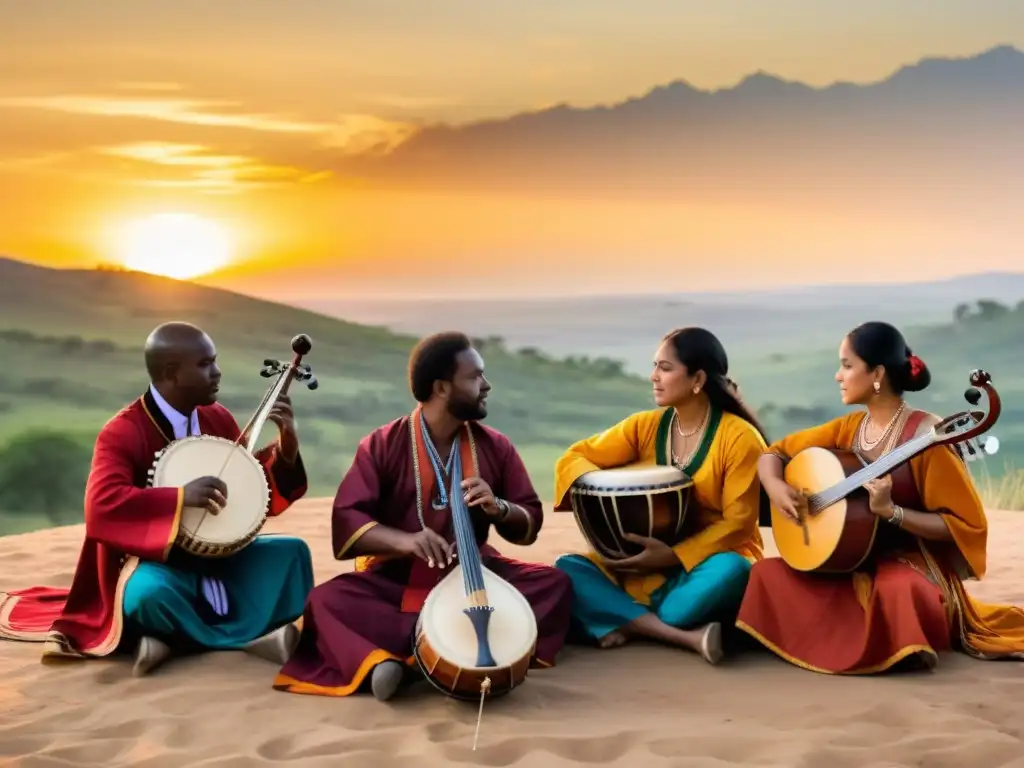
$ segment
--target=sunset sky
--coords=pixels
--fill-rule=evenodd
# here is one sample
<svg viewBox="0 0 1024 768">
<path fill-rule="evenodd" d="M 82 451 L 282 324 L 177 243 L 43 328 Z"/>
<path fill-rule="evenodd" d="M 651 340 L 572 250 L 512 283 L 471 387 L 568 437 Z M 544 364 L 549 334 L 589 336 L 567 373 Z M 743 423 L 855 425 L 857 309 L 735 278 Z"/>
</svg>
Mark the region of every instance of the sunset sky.
<svg viewBox="0 0 1024 768">
<path fill-rule="evenodd" d="M 436 188 L 367 183 L 338 171 L 343 161 L 366 151 L 389 152 L 425 126 L 499 118 L 564 103 L 582 107 L 620 102 L 680 78 L 701 89 L 729 88 L 757 70 L 813 85 L 883 80 L 902 66 L 930 56 L 972 56 L 999 44 L 1024 48 L 1024 4 L 1017 0 L 957 1 L 640 0 L 476 1 L 219 0 L 215 2 L 130 0 L 0 2 L 0 253 L 54 266 L 85 266 L 132 257 L 159 265 L 174 249 L 153 241 L 161 231 L 138 220 L 157 214 L 189 214 L 196 225 L 193 255 L 232 261 L 214 282 L 282 299 L 301 294 L 456 295 L 714 289 L 836 279 L 841 274 L 823 254 L 885 251 L 895 269 L 886 278 L 933 277 L 965 272 L 961 254 L 973 235 L 969 222 L 944 221 L 941 233 L 919 216 L 910 224 L 893 215 L 850 218 L 840 206 L 812 208 L 778 199 L 612 194 L 545 195 L 500 188 L 484 195 L 450 187 L 439 170 Z M 1005 244 L 1019 240 L 1019 225 L 1001 220 L 988 227 L 968 269 L 1006 269 L 1019 261 Z M 220 229 L 221 248 L 201 228 Z"/>
</svg>

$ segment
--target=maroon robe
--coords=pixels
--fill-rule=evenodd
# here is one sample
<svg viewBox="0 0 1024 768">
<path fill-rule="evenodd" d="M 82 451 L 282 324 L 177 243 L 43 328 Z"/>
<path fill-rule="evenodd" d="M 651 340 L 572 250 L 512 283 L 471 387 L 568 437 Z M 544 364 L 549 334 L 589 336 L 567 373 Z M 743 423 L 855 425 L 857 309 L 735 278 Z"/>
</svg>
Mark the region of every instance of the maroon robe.
<svg viewBox="0 0 1024 768">
<path fill-rule="evenodd" d="M 299 647 L 274 681 L 275 689 L 304 694 L 346 696 L 356 691 L 376 664 L 391 659 L 413 666 L 412 646 L 415 623 L 427 593 L 449 571 L 439 568 L 430 569 L 418 558 L 370 556 L 357 558 L 354 572 L 344 573 L 314 588 L 307 602 Z M 424 520 L 430 527 L 454 543 L 449 509 L 437 511 L 430 506 L 436 480 L 418 426 L 420 409 L 377 429 L 360 442 L 352 464 L 338 488 L 332 515 L 333 550 L 338 560 L 352 558 L 352 545 L 369 529 L 379 524 L 411 533 L 420 531 L 417 497 L 422 499 Z M 549 565 L 526 563 L 504 557 L 486 542 L 492 524 L 478 509 L 470 508 L 484 565 L 520 590 L 534 610 L 539 631 L 532 667 L 552 667 L 569 629 L 572 589 L 567 575 Z M 474 421 L 466 425 L 472 440 L 460 439 L 466 478 L 474 472 L 489 484 L 495 496 L 524 508 L 531 522 L 524 541 L 513 541 L 500 525 L 495 525 L 499 533 L 514 544 L 531 544 L 542 525 L 543 509 L 518 452 L 504 434 Z M 418 454 L 419 476 L 414 468 L 414 452 Z"/>
<path fill-rule="evenodd" d="M 122 606 L 125 585 L 140 560 L 165 562 L 178 535 L 183 499 L 182 488 L 147 488 L 147 475 L 156 454 L 173 440 L 173 430 L 147 390 L 146 394 L 116 414 L 104 425 L 97 438 L 85 494 L 85 538 L 70 588 L 40 587 L 0 594 L 0 638 L 46 643 L 43 649 L 44 660 L 51 657 L 107 656 L 118 648 L 124 624 Z M 305 494 L 307 480 L 300 456 L 291 467 L 281 461 L 276 441 L 255 454 L 265 469 L 271 489 L 270 515 L 276 516 Z M 230 412 L 218 403 L 196 409 L 202 434 L 236 440 L 241 429 Z"/>
</svg>

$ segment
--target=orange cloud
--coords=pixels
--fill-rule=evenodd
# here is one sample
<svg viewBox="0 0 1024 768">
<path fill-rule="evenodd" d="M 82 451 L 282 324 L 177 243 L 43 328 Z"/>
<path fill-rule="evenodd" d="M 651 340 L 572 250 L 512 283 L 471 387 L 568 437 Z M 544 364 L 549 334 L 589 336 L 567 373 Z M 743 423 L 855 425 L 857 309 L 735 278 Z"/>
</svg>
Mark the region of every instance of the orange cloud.
<svg viewBox="0 0 1024 768">
<path fill-rule="evenodd" d="M 130 144 L 96 148 L 99 154 L 156 165 L 192 169 L 186 179 L 157 179 L 146 177 L 137 181 L 140 185 L 167 188 L 185 188 L 210 193 L 225 194 L 236 193 L 246 189 L 297 183 L 305 184 L 323 181 L 331 177 L 330 172 L 309 170 L 286 165 L 271 164 L 245 155 L 218 154 L 201 145 L 160 142 L 141 142 Z"/>
<path fill-rule="evenodd" d="M 307 135 L 314 137 L 326 147 L 349 154 L 390 152 L 417 132 L 418 128 L 409 123 L 360 114 L 341 116 L 333 122 L 316 122 L 274 115 L 239 112 L 243 104 L 237 101 L 178 98 L 141 98 L 87 95 L 56 95 L 49 96 L 1 98 L 0 108 L 45 110 L 73 114 L 119 118 L 140 118 L 182 124 L 228 128 L 275 133 Z"/>
</svg>

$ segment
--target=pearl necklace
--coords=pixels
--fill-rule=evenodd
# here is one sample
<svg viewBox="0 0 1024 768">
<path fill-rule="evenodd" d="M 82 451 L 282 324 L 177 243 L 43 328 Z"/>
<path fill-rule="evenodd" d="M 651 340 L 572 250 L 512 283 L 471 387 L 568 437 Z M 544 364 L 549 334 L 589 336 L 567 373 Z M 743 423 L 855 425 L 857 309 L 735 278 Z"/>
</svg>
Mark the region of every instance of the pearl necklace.
<svg viewBox="0 0 1024 768">
<path fill-rule="evenodd" d="M 885 427 L 874 440 L 867 439 L 867 427 L 870 420 L 870 413 L 865 417 L 861 424 L 860 435 L 860 439 L 862 446 L 868 449 L 874 448 L 888 436 L 906 407 L 906 401 L 901 401 L 901 404 Z"/>
</svg>

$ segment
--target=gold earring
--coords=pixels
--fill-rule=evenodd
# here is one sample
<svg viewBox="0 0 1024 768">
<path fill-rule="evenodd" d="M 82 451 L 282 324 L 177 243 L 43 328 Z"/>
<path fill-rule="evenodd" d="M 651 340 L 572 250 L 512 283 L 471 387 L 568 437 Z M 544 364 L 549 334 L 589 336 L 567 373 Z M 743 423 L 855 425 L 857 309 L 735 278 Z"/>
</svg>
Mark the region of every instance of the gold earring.
<svg viewBox="0 0 1024 768">
<path fill-rule="evenodd" d="M 876 395 L 880 393 L 880 384 L 877 380 L 873 384 L 874 391 Z"/>
</svg>

